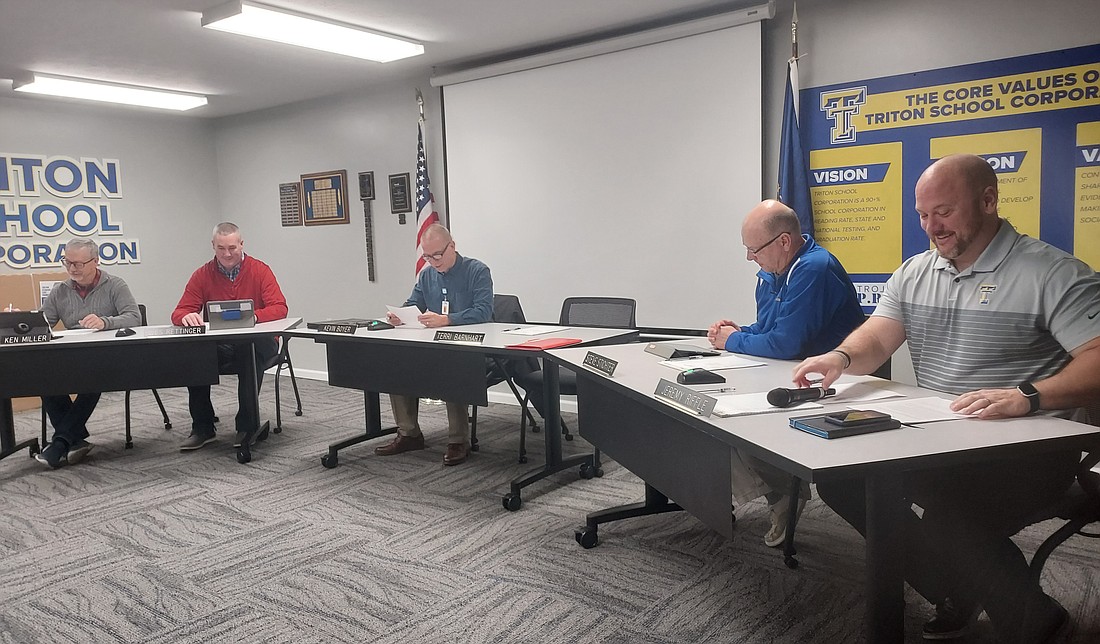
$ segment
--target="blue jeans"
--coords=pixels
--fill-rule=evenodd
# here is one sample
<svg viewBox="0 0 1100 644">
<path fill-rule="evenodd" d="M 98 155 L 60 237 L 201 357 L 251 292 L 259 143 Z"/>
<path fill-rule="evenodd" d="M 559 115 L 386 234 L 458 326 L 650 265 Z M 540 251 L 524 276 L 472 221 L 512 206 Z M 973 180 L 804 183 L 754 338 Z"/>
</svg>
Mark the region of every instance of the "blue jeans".
<svg viewBox="0 0 1100 644">
<path fill-rule="evenodd" d="M 77 395 L 75 401 L 71 399 L 69 395 L 48 396 L 42 397 L 42 404 L 55 430 L 53 440 L 60 440 L 70 447 L 76 443 L 87 438 L 89 434 L 86 423 L 92 414 L 100 398 L 101 393 L 83 393 Z"/>
</svg>

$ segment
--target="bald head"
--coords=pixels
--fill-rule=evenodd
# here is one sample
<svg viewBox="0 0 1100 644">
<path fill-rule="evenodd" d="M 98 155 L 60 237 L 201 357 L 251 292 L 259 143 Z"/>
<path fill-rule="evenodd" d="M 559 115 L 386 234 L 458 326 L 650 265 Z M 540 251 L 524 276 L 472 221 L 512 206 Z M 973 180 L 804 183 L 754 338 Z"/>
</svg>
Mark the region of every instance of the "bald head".
<svg viewBox="0 0 1100 644">
<path fill-rule="evenodd" d="M 800 224 L 796 214 L 791 208 L 776 200 L 765 200 L 752 209 L 746 216 L 743 223 L 743 232 L 747 227 L 766 233 L 769 238 L 784 232 L 800 238 L 801 234 Z"/>
<path fill-rule="evenodd" d="M 939 159 L 924 171 L 917 183 L 918 188 L 922 183 L 947 181 L 958 182 L 977 197 L 991 187 L 996 193 L 998 185 L 996 174 L 987 161 L 981 157 L 969 154 L 954 154 Z"/>
<path fill-rule="evenodd" d="M 432 242 L 437 242 L 441 246 L 450 243 L 453 239 L 448 229 L 440 223 L 433 223 L 426 228 L 422 237 L 423 240 L 429 240 Z"/>
<path fill-rule="evenodd" d="M 804 243 L 799 222 L 796 213 L 786 205 L 776 200 L 765 200 L 752 209 L 745 217 L 742 227 L 742 242 L 746 248 L 747 258 L 755 262 L 765 271 L 773 273 L 784 273 Z"/>
</svg>

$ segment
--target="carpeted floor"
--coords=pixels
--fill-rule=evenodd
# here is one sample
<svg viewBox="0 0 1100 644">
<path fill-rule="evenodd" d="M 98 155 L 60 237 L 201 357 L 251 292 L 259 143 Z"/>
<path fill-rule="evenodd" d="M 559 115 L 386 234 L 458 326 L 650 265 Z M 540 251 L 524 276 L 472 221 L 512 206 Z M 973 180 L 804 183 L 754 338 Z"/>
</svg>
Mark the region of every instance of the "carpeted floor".
<svg viewBox="0 0 1100 644">
<path fill-rule="evenodd" d="M 808 505 L 798 531 L 800 568 L 788 570 L 778 552 L 761 544 L 768 517 L 762 501 L 738 508 L 735 538 L 727 541 L 685 513 L 642 518 L 601 527 L 601 545 L 588 551 L 575 544 L 573 530 L 590 511 L 643 498 L 639 479 L 611 462 L 600 479 L 582 480 L 571 470 L 527 488 L 520 512 L 506 512 L 499 502 L 511 479 L 542 462 L 541 439 L 529 440 L 530 464 L 517 464 L 518 408 L 495 404 L 479 412 L 480 450 L 464 465 L 444 468 L 445 409 L 422 404 L 421 418 L 430 449 L 386 458 L 373 455 L 373 442 L 341 452 L 339 468 L 325 470 L 318 461 L 330 443 L 362 430 L 362 393 L 301 380 L 305 414 L 296 418 L 290 410 L 288 382 L 284 380 L 284 431 L 256 447 L 251 464 L 237 464 L 229 430 L 198 452 L 180 453 L 176 446 L 189 431 L 185 390 L 161 391 L 175 427 L 165 432 L 150 393 L 133 393 L 135 450 L 124 450 L 122 394 L 105 394 L 90 425 L 96 447 L 86 462 L 52 471 L 22 453 L 0 462 L 0 642 L 222 642 L 236 644 L 255 642 L 642 642 L 862 642 L 863 540 L 816 499 Z M 1076 622 L 1071 642 L 1100 642 L 1100 541 L 1075 537 L 1048 562 L 1043 586 L 1068 609 Z M 920 641 L 920 628 L 931 609 L 909 590 L 906 617 L 907 641 Z M 235 379 L 215 388 L 215 405 L 226 423 L 235 411 Z M 1054 524 L 1029 528 L 1016 539 L 1029 555 Z M 38 434 L 38 411 L 16 415 L 20 438 Z M 270 379 L 260 401 L 265 418 L 275 415 Z M 993 642 L 988 621 L 968 641 Z M 581 439 L 565 443 L 567 455 L 586 449 Z"/>
</svg>

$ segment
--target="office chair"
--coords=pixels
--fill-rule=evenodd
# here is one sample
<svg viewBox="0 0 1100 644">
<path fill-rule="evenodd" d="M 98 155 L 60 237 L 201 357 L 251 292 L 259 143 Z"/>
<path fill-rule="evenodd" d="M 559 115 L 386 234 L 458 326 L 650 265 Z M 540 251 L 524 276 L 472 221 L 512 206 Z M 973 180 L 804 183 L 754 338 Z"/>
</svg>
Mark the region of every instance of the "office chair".
<svg viewBox="0 0 1100 644">
<path fill-rule="evenodd" d="M 1100 538 L 1100 532 L 1088 532 L 1083 529 L 1092 523 L 1100 523 L 1100 473 L 1092 469 L 1100 462 L 1100 450 L 1096 450 L 1086 455 L 1082 460 L 1077 473 L 1075 482 L 1057 502 L 1034 517 L 1032 523 L 1058 518 L 1065 520 L 1064 524 L 1044 541 L 1036 551 L 1030 563 L 1031 573 L 1037 584 L 1047 560 L 1054 550 L 1075 534 L 1090 538 Z"/>
<path fill-rule="evenodd" d="M 280 378 L 284 365 L 289 374 L 296 402 L 295 416 L 303 416 L 302 403 L 289 351 L 289 336 L 279 336 L 280 348 L 273 360 L 263 367 L 265 371 L 275 365 L 276 369 L 274 380 L 276 411 L 276 424 L 273 430 L 276 434 L 281 433 L 282 429 L 281 416 L 281 395 Z"/>
<path fill-rule="evenodd" d="M 486 357 L 486 386 L 491 387 L 501 383 L 507 383 L 518 403 L 522 404 L 524 399 L 514 383 L 515 374 L 537 369 L 537 361 L 532 358 L 520 359 L 494 357 Z M 493 322 L 526 324 L 526 319 L 518 296 L 494 294 Z M 477 406 L 473 405 L 470 417 L 471 429 L 471 451 L 478 451 L 477 431 Z M 535 420 L 528 408 L 524 405 L 522 409 L 525 417 L 534 425 Z M 526 458 L 522 457 L 520 463 L 526 462 Z"/>
<path fill-rule="evenodd" d="M 578 326 L 636 329 L 636 303 L 635 299 L 616 297 L 571 297 L 564 300 L 558 324 L 565 326 Z M 515 381 L 527 392 L 522 403 L 522 409 L 526 412 L 532 390 L 542 392 L 543 374 L 541 368 L 527 373 L 517 374 Z M 561 368 L 559 376 L 559 391 L 561 395 L 575 396 L 577 392 L 576 372 Z M 520 462 L 526 462 L 526 414 L 521 420 L 520 451 Z M 573 437 L 563 420 L 561 430 L 566 439 L 571 441 Z M 596 451 L 595 463 L 599 464 L 599 450 Z M 598 464 L 594 471 L 599 475 Z"/>
<path fill-rule="evenodd" d="M 124 395 L 125 417 L 125 449 L 133 449 L 133 444 L 131 430 L 131 410 L 130 399 L 131 391 L 127 390 Z M 156 389 L 150 389 L 153 395 L 161 413 L 165 430 L 169 430 L 173 427 L 159 393 Z M 47 436 L 47 417 L 44 406 L 41 413 L 41 444 L 45 447 Z M 147 326 L 147 310 L 144 304 L 138 303 L 141 321 L 141 326 Z"/>
</svg>

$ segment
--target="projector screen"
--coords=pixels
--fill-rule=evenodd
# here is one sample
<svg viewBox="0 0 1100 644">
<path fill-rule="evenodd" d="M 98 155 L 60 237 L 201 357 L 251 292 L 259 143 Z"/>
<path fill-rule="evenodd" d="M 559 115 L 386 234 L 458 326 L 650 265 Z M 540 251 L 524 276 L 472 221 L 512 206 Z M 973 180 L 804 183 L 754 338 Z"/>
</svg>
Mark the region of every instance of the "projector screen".
<svg viewBox="0 0 1100 644">
<path fill-rule="evenodd" d="M 563 299 L 570 296 L 619 296 L 637 299 L 639 327 L 702 328 L 723 317 L 745 324 L 755 319 L 755 264 L 746 260 L 739 233 L 743 217 L 761 198 L 761 26 L 759 22 L 504 75 L 443 86 L 448 219 L 459 253 L 485 261 L 492 271 L 496 293 L 518 294 L 529 321 L 557 322 Z"/>
</svg>

